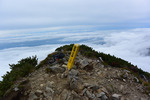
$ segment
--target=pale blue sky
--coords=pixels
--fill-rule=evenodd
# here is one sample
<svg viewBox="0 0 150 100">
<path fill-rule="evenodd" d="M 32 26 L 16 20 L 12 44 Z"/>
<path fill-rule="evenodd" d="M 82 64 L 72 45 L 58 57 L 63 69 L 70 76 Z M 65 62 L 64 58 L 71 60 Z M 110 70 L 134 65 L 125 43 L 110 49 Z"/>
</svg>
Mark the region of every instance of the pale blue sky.
<svg viewBox="0 0 150 100">
<path fill-rule="evenodd" d="M 17 29 L 39 28 L 50 27 L 66 26 L 83 25 L 98 25 L 102 27 L 103 28 L 111 28 L 109 27 L 116 28 L 118 27 L 123 28 L 142 28 L 146 27 L 146 28 L 150 27 L 150 0 L 0 0 L 0 30 Z"/>
</svg>

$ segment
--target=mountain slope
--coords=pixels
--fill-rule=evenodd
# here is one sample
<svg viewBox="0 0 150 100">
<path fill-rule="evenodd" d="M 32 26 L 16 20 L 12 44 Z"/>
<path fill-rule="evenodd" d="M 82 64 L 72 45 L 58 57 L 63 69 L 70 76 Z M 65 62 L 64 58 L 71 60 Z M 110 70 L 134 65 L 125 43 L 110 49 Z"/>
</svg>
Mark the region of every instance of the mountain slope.
<svg viewBox="0 0 150 100">
<path fill-rule="evenodd" d="M 147 75 L 148 76 L 149 74 L 143 71 L 143 75 L 145 75 L 145 79 L 141 77 L 138 71 L 137 70 L 138 73 L 134 72 L 135 68 L 134 70 L 130 70 L 133 68 L 127 69 L 126 65 L 130 65 L 129 63 L 123 60 L 121 60 L 118 65 L 109 66 L 108 62 L 112 63 L 110 62 L 112 61 L 107 61 L 108 57 L 114 61 L 118 61 L 121 59 L 119 58 L 113 58 L 113 56 L 102 54 L 104 53 L 99 53 L 84 45 L 80 46 L 80 51 L 77 56 L 75 60 L 75 63 L 72 70 L 68 71 L 67 70 L 67 64 L 72 46 L 73 45 L 67 45 L 69 46 L 64 46 L 59 48 L 53 53 L 48 55 L 46 59 L 42 61 L 39 65 L 35 67 L 36 69 L 37 70 L 33 71 L 27 76 L 20 78 L 15 81 L 14 80 L 14 84 L 7 92 L 2 99 L 5 100 L 149 100 L 150 98 L 150 93 L 148 80 L 146 76 Z M 65 55 L 66 56 L 62 59 L 58 59 L 57 61 L 52 61 L 53 59 L 53 55 L 58 54 L 59 54 L 61 50 Z M 97 58 L 101 56 L 104 61 L 104 62 L 101 60 Z M 121 67 L 119 64 L 123 64 L 125 66 Z"/>
</svg>

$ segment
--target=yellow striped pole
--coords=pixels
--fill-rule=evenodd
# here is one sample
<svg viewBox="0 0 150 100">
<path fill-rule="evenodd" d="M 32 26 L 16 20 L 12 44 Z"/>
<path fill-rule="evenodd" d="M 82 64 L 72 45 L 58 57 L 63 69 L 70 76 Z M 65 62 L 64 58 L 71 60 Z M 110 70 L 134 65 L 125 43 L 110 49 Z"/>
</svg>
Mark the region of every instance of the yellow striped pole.
<svg viewBox="0 0 150 100">
<path fill-rule="evenodd" d="M 79 50 L 79 44 L 74 44 L 74 46 L 73 46 L 71 54 L 67 65 L 68 70 L 72 69 L 75 59 Z"/>
</svg>

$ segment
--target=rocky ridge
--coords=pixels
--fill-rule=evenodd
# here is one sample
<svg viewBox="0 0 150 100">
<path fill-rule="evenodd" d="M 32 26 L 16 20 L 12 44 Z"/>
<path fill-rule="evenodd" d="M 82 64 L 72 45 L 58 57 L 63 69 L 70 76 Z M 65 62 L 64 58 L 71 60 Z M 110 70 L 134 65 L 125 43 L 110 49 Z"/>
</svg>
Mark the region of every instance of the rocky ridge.
<svg viewBox="0 0 150 100">
<path fill-rule="evenodd" d="M 74 68 L 69 71 L 67 69 L 67 62 L 69 58 L 69 54 L 67 52 L 61 62 L 59 61 L 53 62 L 55 63 L 45 65 L 37 70 L 36 70 L 26 77 L 17 81 L 16 80 L 16 84 L 13 89 L 15 89 L 9 95 L 4 98 L 4 100 L 150 100 L 150 94 L 146 94 L 145 91 L 143 84 L 140 84 L 138 78 L 137 78 L 129 71 L 125 69 L 115 68 L 110 66 L 106 66 L 98 59 L 94 59 L 88 58 L 83 56 L 79 53 L 76 58 L 75 63 L 73 67 Z"/>
</svg>

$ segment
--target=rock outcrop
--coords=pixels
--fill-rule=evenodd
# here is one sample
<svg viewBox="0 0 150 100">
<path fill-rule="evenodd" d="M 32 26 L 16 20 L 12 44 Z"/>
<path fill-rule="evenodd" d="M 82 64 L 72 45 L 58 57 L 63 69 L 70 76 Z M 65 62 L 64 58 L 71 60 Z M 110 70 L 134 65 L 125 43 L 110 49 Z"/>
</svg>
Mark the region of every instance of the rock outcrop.
<svg viewBox="0 0 150 100">
<path fill-rule="evenodd" d="M 15 90 L 14 92 L 18 94 L 10 97 L 8 97 L 8 96 L 3 99 L 6 100 L 10 100 L 15 98 L 15 100 L 68 100 L 150 100 L 150 95 L 146 94 L 143 85 L 139 83 L 139 81 L 130 71 L 123 69 L 118 68 L 114 68 L 107 66 L 103 65 L 102 60 L 100 61 L 97 59 L 92 60 L 94 59 L 87 58 L 81 55 L 78 55 L 73 68 L 69 72 L 67 69 L 67 65 L 66 65 L 69 58 L 69 55 L 62 59 L 65 60 L 61 64 L 56 61 L 55 63 L 48 65 L 46 65 L 40 68 L 32 73 L 28 76 L 16 82 Z M 20 87 L 18 86 L 23 86 L 23 90 L 19 91 Z M 24 80 L 25 81 L 24 84 L 22 84 Z"/>
</svg>

